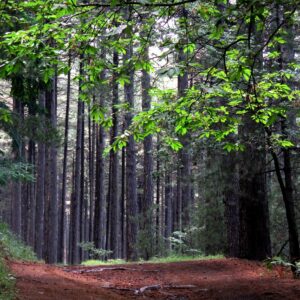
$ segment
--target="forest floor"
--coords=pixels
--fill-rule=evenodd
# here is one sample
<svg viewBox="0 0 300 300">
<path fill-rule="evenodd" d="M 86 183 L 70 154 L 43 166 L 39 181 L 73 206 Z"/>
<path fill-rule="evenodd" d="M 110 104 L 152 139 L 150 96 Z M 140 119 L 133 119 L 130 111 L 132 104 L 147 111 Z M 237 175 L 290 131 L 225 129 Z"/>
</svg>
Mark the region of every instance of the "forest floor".
<svg viewBox="0 0 300 300">
<path fill-rule="evenodd" d="M 211 260 L 200 260 L 171 263 L 157 263 L 129 264 L 110 266 L 100 266 L 86 267 L 78 266 L 66 267 L 52 266 L 39 263 L 17 262 L 10 262 L 9 266 L 17 280 L 18 300 L 46 300 L 50 299 L 65 300 L 151 299 L 167 299 L 171 300 L 204 299 L 241 299 L 245 300 L 256 299 L 300 299 L 300 280 L 294 280 L 289 272 L 279 267 L 270 271 L 261 263 L 235 259 L 215 259 Z"/>
</svg>

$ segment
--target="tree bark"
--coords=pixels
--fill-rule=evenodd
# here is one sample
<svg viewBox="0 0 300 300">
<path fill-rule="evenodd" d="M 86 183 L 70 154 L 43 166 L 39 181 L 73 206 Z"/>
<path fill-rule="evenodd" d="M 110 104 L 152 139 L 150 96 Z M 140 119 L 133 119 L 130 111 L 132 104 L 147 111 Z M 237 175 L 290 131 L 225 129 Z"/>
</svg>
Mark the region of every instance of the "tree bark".
<svg viewBox="0 0 300 300">
<path fill-rule="evenodd" d="M 103 156 L 103 152 L 105 148 L 105 133 L 103 127 L 100 125 L 96 125 L 96 174 L 95 187 L 94 220 L 93 237 L 94 243 L 96 248 L 106 249 L 106 239 L 108 232 L 106 229 L 105 224 L 106 203 L 105 200 L 105 185 L 104 181 L 105 177 L 105 172 L 104 168 L 105 166 Z M 105 107 L 105 100 L 107 96 L 104 84 L 100 89 L 99 102 L 101 108 Z M 103 81 L 106 79 L 106 74 L 103 70 L 100 75 L 100 80 Z M 104 59 L 105 58 L 105 54 L 102 49 L 101 57 Z"/>
<path fill-rule="evenodd" d="M 80 249 L 78 245 L 80 241 L 80 234 L 81 230 L 80 225 L 80 211 L 82 199 L 81 198 L 82 194 L 81 192 L 82 184 L 81 185 L 82 178 L 81 174 L 82 162 L 82 148 L 83 124 L 84 104 L 79 98 L 77 109 L 77 123 L 76 144 L 74 176 L 74 182 L 71 213 L 72 215 L 72 221 L 70 231 L 71 247 L 70 260 L 72 264 L 78 264 L 80 261 Z M 80 75 L 84 74 L 83 73 L 83 61 L 81 56 L 80 67 Z M 79 80 L 79 96 L 81 93 L 81 88 L 82 80 Z"/>
<path fill-rule="evenodd" d="M 43 258 L 44 244 L 44 220 L 45 198 L 45 166 L 46 162 L 45 143 L 44 141 L 39 141 L 38 145 L 37 160 L 37 180 L 36 187 L 37 185 L 36 192 L 36 204 L 35 225 L 36 223 L 35 232 L 35 251 L 39 260 Z M 39 106 L 42 111 L 41 123 L 45 128 L 45 119 L 43 110 L 45 110 L 45 106 L 46 100 L 45 91 L 42 89 L 40 89 L 39 94 Z"/>
<path fill-rule="evenodd" d="M 66 235 L 65 237 L 66 223 L 65 219 L 66 201 L 67 179 L 68 150 L 68 146 L 69 124 L 70 98 L 71 98 L 71 70 L 69 70 L 67 77 L 67 83 L 66 106 L 66 110 L 64 134 L 64 141 L 63 160 L 62 183 L 61 205 L 60 214 L 61 212 L 60 219 L 60 231 L 58 245 L 58 261 L 63 262 L 64 260 L 64 254 L 66 246 L 65 243 Z M 71 58 L 69 54 L 68 67 L 71 69 Z"/>
<path fill-rule="evenodd" d="M 145 138 L 143 142 L 144 154 L 144 158 L 143 162 L 144 166 L 143 175 L 143 197 L 141 206 L 142 216 L 142 229 L 149 240 L 146 244 L 148 245 L 142 255 L 144 259 L 148 259 L 153 255 L 152 247 L 150 247 L 154 240 L 153 232 L 152 219 L 153 196 L 154 192 L 153 173 L 153 139 L 151 135 L 150 135 Z M 150 74 L 146 71 L 142 69 L 142 77 L 141 81 L 142 93 L 142 107 L 143 111 L 148 111 L 151 107 L 151 96 L 149 95 L 149 91 L 151 87 L 151 82 Z M 149 61 L 149 48 L 145 46 L 144 53 L 144 60 Z"/>
<path fill-rule="evenodd" d="M 138 210 L 137 195 L 136 161 L 136 155 L 135 142 L 133 136 L 131 135 L 128 140 L 128 143 L 126 149 L 126 211 L 127 215 L 126 222 L 126 234 L 127 238 L 126 245 L 126 259 L 132 261 L 137 259 L 137 249 L 136 245 L 138 228 L 136 219 Z M 134 108 L 134 72 L 133 67 L 130 63 L 128 72 L 130 81 L 131 82 L 125 85 L 124 90 L 125 98 L 125 102 L 128 103 L 129 110 L 126 114 L 125 118 L 126 122 L 126 127 L 128 128 L 132 121 L 132 112 Z M 133 47 L 131 43 L 127 48 L 127 52 L 124 56 L 124 62 L 128 61 L 132 58 L 133 52 Z M 127 20 L 130 21 L 130 15 Z"/>
<path fill-rule="evenodd" d="M 109 249 L 113 251 L 112 258 L 118 258 L 120 254 L 119 248 L 120 246 L 120 223 L 119 219 L 120 213 L 119 189 L 118 187 L 119 169 L 118 171 L 119 164 L 119 160 L 118 153 L 112 151 L 110 154 L 110 163 L 109 186 L 109 195 L 108 200 L 110 204 L 109 221 L 109 240 L 110 242 Z M 112 114 L 113 122 L 111 131 L 111 135 L 110 140 L 111 144 L 113 143 L 118 134 L 118 114 L 116 106 L 119 102 L 119 87 L 116 81 L 118 74 L 114 70 L 113 79 Z M 114 52 L 113 56 L 113 60 L 114 66 L 118 67 L 119 61 L 119 57 L 117 52 Z"/>
</svg>

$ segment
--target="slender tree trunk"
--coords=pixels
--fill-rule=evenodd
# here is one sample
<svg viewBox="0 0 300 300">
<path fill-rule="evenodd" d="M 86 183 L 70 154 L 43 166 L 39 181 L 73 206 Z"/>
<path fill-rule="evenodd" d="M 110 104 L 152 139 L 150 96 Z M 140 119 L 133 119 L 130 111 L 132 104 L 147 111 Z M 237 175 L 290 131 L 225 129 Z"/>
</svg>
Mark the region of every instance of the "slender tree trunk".
<svg viewBox="0 0 300 300">
<path fill-rule="evenodd" d="M 66 202 L 67 180 L 67 175 L 68 153 L 68 146 L 69 124 L 70 98 L 71 98 L 71 70 L 69 70 L 67 78 L 67 86 L 66 105 L 66 109 L 64 137 L 63 163 L 62 182 L 61 206 L 60 213 L 61 211 L 60 220 L 60 231 L 58 246 L 58 261 L 64 261 L 64 253 L 66 248 L 65 241 L 66 235 L 65 237 L 66 224 L 65 220 L 66 206 Z M 71 58 L 69 54 L 68 67 L 71 68 Z"/>
<path fill-rule="evenodd" d="M 36 204 L 35 225 L 36 223 L 35 232 L 35 251 L 39 259 L 43 259 L 44 243 L 44 219 L 45 197 L 45 166 L 46 162 L 45 153 L 45 142 L 41 140 L 38 144 L 37 161 L 37 180 L 36 187 L 37 185 L 36 192 Z M 39 106 L 41 110 L 45 110 L 45 106 L 46 100 L 45 92 L 40 88 L 39 95 Z M 45 126 L 45 118 L 42 114 L 41 120 L 42 126 Z M 41 113 L 44 114 L 44 112 Z"/>
<path fill-rule="evenodd" d="M 27 232 L 27 239 L 28 243 L 32 248 L 34 247 L 35 237 L 35 225 L 36 203 L 36 195 L 35 191 L 36 187 L 36 183 L 35 182 L 31 182 L 27 184 L 28 192 L 28 196 L 30 201 L 29 206 L 29 224 Z M 28 157 L 28 161 L 32 166 L 36 165 L 36 143 L 32 140 L 29 141 Z M 31 175 L 35 176 L 35 171 L 33 170 Z M 31 114 L 33 114 L 32 111 Z"/>
<path fill-rule="evenodd" d="M 88 180 L 89 184 L 89 203 L 88 207 L 89 211 L 88 216 L 88 222 L 87 237 L 89 241 L 93 241 L 93 236 L 94 232 L 93 228 L 94 222 L 94 208 L 95 198 L 94 200 L 95 194 L 95 123 L 91 120 L 90 113 L 90 107 L 89 109 L 88 127 L 89 137 L 89 176 Z M 95 103 L 95 97 L 93 97 L 93 103 Z"/>
<path fill-rule="evenodd" d="M 47 263 L 55 263 L 57 260 L 57 248 L 58 226 L 58 203 L 57 198 L 58 194 L 57 189 L 57 157 L 56 140 L 46 140 L 45 157 L 46 164 L 45 171 L 45 202 L 44 219 L 45 217 L 44 236 L 45 241 L 44 248 L 44 258 Z M 51 85 L 46 92 L 46 106 L 47 120 L 51 131 L 56 130 L 57 96 L 56 98 L 57 90 L 57 79 L 56 74 L 52 80 Z"/>
<path fill-rule="evenodd" d="M 129 138 L 128 143 L 126 149 L 126 210 L 127 216 L 126 221 L 126 238 L 127 236 L 126 256 L 127 260 L 137 260 L 137 250 L 136 246 L 138 229 L 136 216 L 138 211 L 137 194 L 136 162 L 136 155 L 135 142 L 132 134 Z M 134 108 L 134 70 L 130 64 L 128 73 L 129 75 L 130 83 L 126 84 L 124 88 L 125 97 L 125 101 L 129 106 L 129 111 L 127 112 L 125 117 L 126 121 L 126 127 L 128 128 L 132 121 L 132 111 Z M 130 44 L 127 49 L 126 55 L 124 55 L 124 62 L 128 61 L 132 58 L 133 52 L 133 48 Z M 130 21 L 130 17 L 128 17 L 128 21 Z"/>
<path fill-rule="evenodd" d="M 108 196 L 110 206 L 109 221 L 110 237 L 109 235 L 110 243 L 110 248 L 113 252 L 112 257 L 117 258 L 119 257 L 120 237 L 120 223 L 119 219 L 120 213 L 119 192 L 118 183 L 119 173 L 118 169 L 119 165 L 119 160 L 118 153 L 112 151 L 110 154 L 110 163 L 109 198 Z M 113 125 L 111 131 L 111 145 L 115 139 L 118 134 L 118 114 L 116 106 L 119 102 L 119 97 L 118 84 L 116 81 L 118 74 L 114 70 L 113 79 L 113 88 L 112 107 L 112 111 Z M 117 67 L 119 63 L 119 58 L 118 53 L 114 52 L 113 57 L 113 64 Z"/>
<path fill-rule="evenodd" d="M 273 157 L 277 176 L 280 186 L 284 202 L 288 227 L 290 259 L 293 265 L 292 270 L 295 276 L 296 267 L 294 265 L 300 257 L 300 251 L 298 231 L 295 210 L 295 201 L 293 173 L 292 167 L 291 150 L 287 148 L 282 148 L 283 156 L 283 163 L 284 183 L 282 177 L 278 159 L 273 151 L 272 155 Z M 289 64 L 295 61 L 295 49 L 296 49 L 294 21 L 292 19 L 286 21 L 284 28 L 287 33 L 285 36 L 286 44 L 284 45 L 279 44 L 278 51 L 280 54 L 278 61 L 280 70 L 284 70 L 289 68 Z M 290 136 L 290 132 L 297 131 L 296 120 L 296 114 L 295 110 L 292 106 L 288 112 L 287 119 L 282 120 L 281 125 L 282 136 L 287 139 L 294 139 Z M 283 9 L 281 8 L 279 4 L 276 4 L 276 11 L 277 15 L 276 22 L 278 27 L 283 18 L 285 18 Z M 290 84 L 294 89 L 297 82 L 290 82 Z"/>
<path fill-rule="evenodd" d="M 84 218 L 86 207 L 87 197 L 86 197 L 84 180 L 85 168 L 85 136 L 84 132 L 85 128 L 85 104 L 83 101 L 82 105 L 82 109 L 81 126 L 82 130 L 81 131 L 81 144 L 80 148 L 81 152 L 80 157 L 81 157 L 80 176 L 80 223 L 79 227 L 80 233 L 80 237 L 79 242 L 81 242 L 85 241 L 85 235 L 84 237 L 86 223 Z M 82 261 L 83 260 L 84 252 L 82 248 L 79 248 L 80 255 L 80 261 Z"/>
<path fill-rule="evenodd" d="M 96 125 L 96 169 L 95 192 L 94 215 L 94 231 L 93 238 L 95 246 L 99 248 L 105 249 L 106 245 L 106 239 L 108 232 L 105 226 L 105 214 L 106 210 L 105 193 L 105 186 L 104 182 L 105 176 L 104 166 L 103 152 L 105 148 L 105 136 L 103 127 L 100 125 Z M 105 99 L 107 95 L 104 85 L 100 90 L 99 101 L 100 107 L 105 107 Z M 106 75 L 103 70 L 100 75 L 100 80 L 106 80 Z M 102 58 L 105 59 L 105 53 L 102 53 Z"/>
<path fill-rule="evenodd" d="M 75 156 L 74 185 L 73 189 L 72 206 L 72 222 L 70 231 L 71 245 L 71 263 L 76 264 L 80 263 L 80 249 L 78 245 L 80 241 L 80 234 L 81 230 L 80 225 L 80 211 L 82 199 L 81 197 L 82 195 L 81 191 L 82 185 L 81 183 L 82 179 L 81 171 L 82 165 L 82 147 L 83 125 L 84 103 L 80 100 L 78 101 L 77 120 L 76 148 Z M 83 73 L 83 61 L 81 56 L 80 67 L 80 75 L 84 74 Z M 80 79 L 79 84 L 79 96 L 81 92 L 81 85 L 82 81 Z"/>
<path fill-rule="evenodd" d="M 122 157 L 121 161 L 122 167 L 121 165 L 122 170 L 121 179 L 121 228 L 122 246 L 122 249 L 121 254 L 122 252 L 122 257 L 126 258 L 127 256 L 127 243 L 126 230 L 127 226 L 126 225 L 127 221 L 126 214 L 126 148 L 124 148 L 126 147 L 122 148 Z M 125 129 L 125 123 L 123 126 L 123 132 Z"/>
<path fill-rule="evenodd" d="M 169 240 L 168 239 L 172 234 L 173 214 L 172 192 L 172 187 L 170 171 L 166 166 L 165 179 L 165 233 L 164 235 L 167 240 L 166 241 L 167 250 L 170 251 L 171 249 L 171 244 Z"/>
<path fill-rule="evenodd" d="M 180 219 L 179 223 L 181 223 L 183 227 L 188 225 L 190 220 L 191 199 L 192 194 L 191 183 L 191 159 L 190 148 L 189 144 L 190 138 L 189 134 L 185 134 L 187 135 L 181 136 L 180 140 L 183 146 L 179 153 L 179 169 L 181 190 L 180 195 L 181 199 L 180 200 L 181 204 L 180 211 Z M 178 76 L 178 97 L 180 98 L 185 96 L 186 91 L 189 87 L 188 73 L 185 71 L 183 74 Z M 182 45 L 181 44 L 178 55 L 178 62 L 182 64 L 187 61 L 187 54 L 183 52 L 184 46 L 187 42 L 184 37 L 181 41 Z M 182 16 L 187 19 L 187 12 L 183 7 L 182 12 Z"/>
<path fill-rule="evenodd" d="M 143 219 L 142 224 L 142 229 L 149 240 L 146 244 L 147 244 L 146 250 L 142 254 L 144 259 L 149 259 L 153 254 L 151 243 L 152 245 L 154 238 L 152 220 L 153 194 L 154 194 L 153 171 L 153 139 L 151 135 L 150 135 L 145 138 L 143 142 L 144 152 L 144 158 L 143 163 L 144 167 L 143 174 L 143 197 L 141 205 L 142 215 Z M 142 93 L 142 107 L 143 111 L 148 111 L 151 107 L 151 96 L 149 95 L 149 91 L 151 87 L 151 81 L 150 74 L 146 71 L 142 69 L 142 77 L 141 81 Z M 147 61 L 149 60 L 149 48 L 145 46 L 144 55 L 144 60 Z"/>
<path fill-rule="evenodd" d="M 12 186 L 12 215 L 11 213 L 12 219 L 12 228 L 14 233 L 20 237 L 22 237 L 22 204 L 23 206 L 22 199 L 22 183 L 19 181 L 12 183 L 11 188 Z M 21 100 L 23 96 L 24 88 L 23 86 L 24 82 L 23 78 L 17 77 L 12 78 L 12 88 L 11 92 L 13 96 L 13 110 L 17 117 L 20 125 L 24 116 L 24 106 Z M 23 154 L 24 156 L 24 149 L 23 140 L 21 136 L 17 136 L 13 141 L 12 148 L 13 155 L 15 160 L 20 161 L 24 159 Z"/>
<path fill-rule="evenodd" d="M 157 154 L 156 173 L 156 203 L 155 220 L 156 224 L 155 229 L 156 234 L 155 235 L 155 244 L 157 250 L 158 248 L 160 233 L 160 206 L 162 199 L 161 190 L 161 166 L 159 154 L 160 147 L 160 143 L 159 136 L 157 136 Z"/>
<path fill-rule="evenodd" d="M 50 164 L 50 185 L 49 198 L 50 202 L 49 209 L 49 224 L 50 228 L 48 229 L 49 233 L 49 243 L 48 241 L 49 250 L 48 263 L 57 263 L 57 256 L 58 234 L 58 206 L 57 171 L 57 150 L 56 141 L 51 141 L 50 149 L 50 153 L 49 157 L 51 162 Z M 56 130 L 57 124 L 57 75 L 55 75 L 52 81 L 51 102 L 51 114 L 50 119 L 51 125 L 53 130 Z"/>
</svg>

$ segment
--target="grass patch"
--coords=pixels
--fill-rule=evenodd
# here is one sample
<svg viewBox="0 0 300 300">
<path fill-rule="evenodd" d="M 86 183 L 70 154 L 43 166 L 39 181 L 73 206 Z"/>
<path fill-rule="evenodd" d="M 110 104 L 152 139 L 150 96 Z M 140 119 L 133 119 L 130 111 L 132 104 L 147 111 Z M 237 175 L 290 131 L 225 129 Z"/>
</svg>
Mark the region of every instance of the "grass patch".
<svg viewBox="0 0 300 300">
<path fill-rule="evenodd" d="M 120 259 L 114 259 L 105 261 L 97 260 L 89 260 L 82 262 L 82 265 L 86 266 L 105 265 L 116 265 L 120 264 L 141 263 L 163 263 L 178 262 L 196 260 L 202 260 L 217 259 L 224 258 L 224 256 L 222 255 L 218 255 L 202 256 L 204 255 L 195 256 L 169 255 L 171 256 L 163 257 L 156 257 L 149 260 L 148 261 L 140 260 L 136 262 L 128 262 L 124 260 Z"/>
<path fill-rule="evenodd" d="M 82 262 L 82 265 L 87 266 L 91 266 L 100 265 L 111 265 L 126 264 L 127 262 L 125 260 L 121 259 L 113 259 L 105 261 L 99 260 L 89 260 Z"/>
<path fill-rule="evenodd" d="M 9 272 L 9 270 L 5 263 L 5 257 L 10 257 L 8 258 L 30 261 L 35 261 L 37 260 L 36 256 L 33 251 L 30 247 L 26 246 L 12 233 L 11 233 L 6 224 L 0 223 L 0 300 L 11 300 L 15 299 L 15 279 Z"/>
<path fill-rule="evenodd" d="M 24 245 L 22 241 L 18 238 L 9 230 L 7 225 L 2 223 L 0 223 L 0 235 L 1 251 L 4 252 L 3 255 L 8 256 L 14 259 L 19 260 L 17 259 L 28 261 L 37 261 L 37 258 L 31 247 Z"/>
<path fill-rule="evenodd" d="M 212 255 L 206 256 L 200 255 L 192 256 L 186 255 L 188 256 L 176 255 L 169 255 L 171 256 L 163 257 L 156 257 L 146 262 L 153 263 L 163 263 L 178 262 L 196 260 L 207 260 L 224 258 L 224 255 Z"/>
</svg>

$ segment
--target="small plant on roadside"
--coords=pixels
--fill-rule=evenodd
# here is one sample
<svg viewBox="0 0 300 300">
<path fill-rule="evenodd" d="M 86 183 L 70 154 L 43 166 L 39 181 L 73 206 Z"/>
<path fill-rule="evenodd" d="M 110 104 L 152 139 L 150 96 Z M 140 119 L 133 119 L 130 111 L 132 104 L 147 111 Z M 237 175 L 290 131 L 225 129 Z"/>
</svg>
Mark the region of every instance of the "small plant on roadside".
<svg viewBox="0 0 300 300">
<path fill-rule="evenodd" d="M 189 255 L 193 257 L 195 257 L 203 254 L 201 250 L 194 247 L 193 246 L 192 238 L 195 231 L 199 230 L 198 228 L 193 226 L 184 231 L 177 231 L 173 232 L 171 236 L 167 239 L 170 242 L 172 250 L 173 253 L 183 255 Z"/>
<path fill-rule="evenodd" d="M 187 250 L 188 246 L 186 245 L 186 241 L 187 233 L 185 232 L 180 231 L 176 231 L 171 234 L 173 235 L 168 238 L 168 239 L 174 252 L 177 253 L 183 253 Z"/>
<path fill-rule="evenodd" d="M 6 264 L 6 258 L 32 261 L 30 260 L 37 260 L 37 259 L 33 251 L 30 247 L 24 245 L 19 238 L 18 238 L 9 230 L 7 225 L 3 223 L 0 223 L 0 300 L 10 300 L 15 299 L 15 279 L 9 272 L 9 270 Z"/>
<path fill-rule="evenodd" d="M 81 250 L 86 251 L 91 259 L 98 260 L 96 259 L 102 260 L 107 259 L 109 255 L 113 253 L 113 251 L 100 248 L 96 248 L 93 242 L 82 242 L 77 245 L 83 249 Z"/>
<path fill-rule="evenodd" d="M 278 265 L 286 267 L 289 267 L 294 266 L 293 264 L 288 262 L 281 257 L 280 257 L 274 256 L 276 257 L 268 258 L 264 261 L 266 266 L 268 269 L 272 269 L 274 266 L 278 266 Z"/>
<path fill-rule="evenodd" d="M 264 262 L 266 266 L 269 270 L 275 269 L 275 270 L 278 274 L 279 277 L 283 277 L 284 271 L 288 268 L 294 268 L 295 271 L 294 272 L 295 277 L 299 277 L 300 273 L 300 264 L 298 263 L 293 264 L 293 263 L 288 262 L 284 259 L 282 257 L 276 256 L 275 257 L 269 258 L 267 258 Z"/>
<path fill-rule="evenodd" d="M 9 230 L 7 224 L 1 223 L 0 224 L 0 242 L 2 246 L 1 250 L 3 254 L 3 255 L 11 257 L 15 259 L 30 261 L 35 261 L 38 259 L 37 258 L 31 247 L 24 245 L 22 241 Z"/>
<path fill-rule="evenodd" d="M 10 274 L 8 269 L 3 258 L 1 258 L 1 253 L 0 254 L 0 300 L 10 300 L 15 299 L 15 278 Z"/>
</svg>

